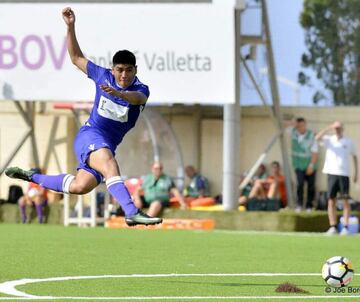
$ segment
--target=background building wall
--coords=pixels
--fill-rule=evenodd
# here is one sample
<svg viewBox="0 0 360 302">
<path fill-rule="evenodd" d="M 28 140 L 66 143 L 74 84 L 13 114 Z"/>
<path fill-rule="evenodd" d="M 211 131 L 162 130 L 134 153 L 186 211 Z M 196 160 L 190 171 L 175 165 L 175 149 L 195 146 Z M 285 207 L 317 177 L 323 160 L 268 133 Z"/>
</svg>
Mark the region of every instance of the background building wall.
<svg viewBox="0 0 360 302">
<path fill-rule="evenodd" d="M 219 194 L 222 189 L 222 146 L 223 138 L 222 107 L 204 107 L 175 105 L 171 107 L 151 107 L 154 109 L 160 111 L 173 128 L 179 142 L 185 165 L 189 164 L 193 165 L 204 175 L 209 178 L 213 195 Z M 41 166 L 45 168 L 50 175 L 65 172 L 75 173 L 77 163 L 72 150 L 76 127 L 73 116 L 69 110 L 54 110 L 52 104 L 47 104 L 43 113 L 37 113 L 35 126 Z M 241 111 L 241 138 L 239 147 L 241 158 L 239 176 L 252 166 L 276 133 L 276 129 L 270 117 L 268 109 L 263 107 L 243 107 Z M 336 120 L 343 121 L 345 126 L 345 135 L 350 137 L 360 151 L 360 122 L 358 118 L 360 114 L 360 107 L 328 107 L 324 108 L 304 107 L 286 107 L 282 109 L 286 119 L 296 116 L 302 116 L 307 119 L 309 128 L 317 131 Z M 12 102 L 3 102 L 0 111 L 0 163 L 2 164 L 27 128 Z M 30 168 L 32 164 L 32 152 L 30 143 L 26 142 L 23 147 L 10 164 Z M 19 184 L 26 188 L 26 183 L 9 179 L 3 175 L 0 179 L 0 198 L 7 198 L 9 184 Z M 326 179 L 321 172 L 324 158 L 324 149 L 321 147 L 318 175 L 318 190 L 326 190 Z M 266 163 L 276 160 L 282 161 L 279 146 L 276 142 L 266 159 Z M 354 198 L 360 200 L 360 183 L 352 186 L 351 193 Z M 131 135 L 125 139 L 124 143 L 130 144 Z M 139 166 L 139 171 L 143 171 L 145 167 Z M 82 120 L 86 119 L 86 115 L 82 115 Z M 141 165 L 134 161 L 133 165 Z M 290 143 L 288 139 L 288 145 L 290 151 Z"/>
</svg>

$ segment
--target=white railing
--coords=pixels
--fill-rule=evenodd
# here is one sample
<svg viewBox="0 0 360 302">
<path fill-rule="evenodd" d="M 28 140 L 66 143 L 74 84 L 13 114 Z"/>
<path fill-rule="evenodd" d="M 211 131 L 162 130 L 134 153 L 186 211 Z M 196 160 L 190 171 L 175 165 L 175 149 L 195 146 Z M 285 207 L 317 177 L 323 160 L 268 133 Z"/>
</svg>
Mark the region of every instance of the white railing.
<svg viewBox="0 0 360 302">
<path fill-rule="evenodd" d="M 75 207 L 77 213 L 76 217 L 71 217 L 70 194 L 64 194 L 64 226 L 68 226 L 72 224 L 76 224 L 80 227 L 84 227 L 89 226 L 94 227 L 98 224 L 104 224 L 107 219 L 108 219 L 110 215 L 109 210 L 109 202 L 110 198 L 109 193 L 105 191 L 104 206 L 104 217 L 97 217 L 97 192 L 100 191 L 96 188 L 89 193 L 85 195 L 77 195 L 77 201 Z M 90 217 L 84 217 L 84 196 L 90 195 Z"/>
</svg>

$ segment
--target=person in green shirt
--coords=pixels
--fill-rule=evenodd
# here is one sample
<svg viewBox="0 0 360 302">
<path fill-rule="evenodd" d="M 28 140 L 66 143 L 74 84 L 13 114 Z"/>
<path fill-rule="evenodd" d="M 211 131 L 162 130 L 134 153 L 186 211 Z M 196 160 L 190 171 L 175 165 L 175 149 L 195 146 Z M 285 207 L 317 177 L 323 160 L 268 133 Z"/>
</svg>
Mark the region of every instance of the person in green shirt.
<svg viewBox="0 0 360 302">
<path fill-rule="evenodd" d="M 297 205 L 296 212 L 301 211 L 303 206 L 304 188 L 304 183 L 307 182 L 307 190 L 308 188 L 306 207 L 307 211 L 311 211 L 315 197 L 316 166 L 318 157 L 318 145 L 315 139 L 315 136 L 313 131 L 307 128 L 306 120 L 301 117 L 296 119 L 294 126 L 291 130 L 291 146 L 292 164 L 296 175 L 297 183 Z"/>
<path fill-rule="evenodd" d="M 155 161 L 152 166 L 152 173 L 145 176 L 143 179 L 142 185 L 135 192 L 134 197 L 135 201 L 135 205 L 139 208 L 149 208 L 147 214 L 152 217 L 154 217 L 158 215 L 164 207 L 170 206 L 170 200 L 171 194 L 175 196 L 179 201 L 182 207 L 185 207 L 185 203 L 183 197 L 178 190 L 175 185 L 172 179 L 167 175 L 163 173 L 163 166 L 161 162 Z M 141 197 L 141 191 L 145 194 Z"/>
<path fill-rule="evenodd" d="M 198 173 L 193 166 L 188 166 L 185 168 L 185 172 L 190 181 L 189 185 L 185 188 L 184 193 L 184 195 L 189 197 L 200 198 L 209 196 L 209 183 L 207 179 L 203 176 Z"/>
</svg>

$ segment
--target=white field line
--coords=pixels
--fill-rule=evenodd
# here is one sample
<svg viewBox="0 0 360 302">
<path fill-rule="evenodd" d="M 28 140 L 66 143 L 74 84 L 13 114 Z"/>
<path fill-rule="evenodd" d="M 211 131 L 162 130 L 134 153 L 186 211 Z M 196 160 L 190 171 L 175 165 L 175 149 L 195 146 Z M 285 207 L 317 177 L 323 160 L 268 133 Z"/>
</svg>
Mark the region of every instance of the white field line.
<svg viewBox="0 0 360 302">
<path fill-rule="evenodd" d="M 131 296 L 127 297 L 54 297 L 50 296 L 28 297 L 0 297 L 0 300 L 17 300 L 15 301 L 24 300 L 108 300 L 127 301 L 136 300 L 140 301 L 149 300 L 210 300 L 253 300 L 257 299 L 266 300 L 274 300 L 295 299 L 293 300 L 319 299 L 319 300 L 323 299 L 327 300 L 332 299 L 351 299 L 360 298 L 360 295 L 345 295 L 319 296 L 313 295 L 311 296 L 293 295 L 291 296 L 165 296 L 161 297 L 161 296 L 156 297 L 148 296 L 142 297 L 138 296 L 132 297 Z"/>
<path fill-rule="evenodd" d="M 296 232 L 264 231 L 251 231 L 229 230 L 224 230 L 216 229 L 211 231 L 215 233 L 220 233 L 234 235 L 271 235 L 280 236 L 301 237 L 320 237 L 326 239 L 330 238 L 328 235 L 327 237 L 323 231 L 323 233 L 319 232 Z M 359 237 L 360 233 L 356 234 L 351 234 L 351 237 Z M 199 232 L 207 232 L 209 231 L 204 231 L 196 230 Z M 336 237 L 338 236 L 334 236 L 332 238 Z"/>
<path fill-rule="evenodd" d="M 179 300 L 184 299 L 182 300 L 221 299 L 254 299 L 257 297 L 241 296 L 231 297 L 213 296 L 205 297 L 201 296 L 187 297 L 189 296 L 175 297 L 64 297 L 42 296 L 36 296 L 17 290 L 16 287 L 19 286 L 34 283 L 61 281 L 76 280 L 97 279 L 120 278 L 154 278 L 189 277 L 239 277 L 243 276 L 258 277 L 289 276 L 319 276 L 322 274 L 316 273 L 217 273 L 179 274 L 173 273 L 171 274 L 146 274 L 112 275 L 84 276 L 73 276 L 57 277 L 37 279 L 24 279 L 8 281 L 0 283 L 0 293 L 12 296 L 14 297 L 0 297 L 0 300 L 14 300 L 18 299 L 25 300 L 56 300 L 60 299 L 71 300 L 77 299 L 86 300 Z M 283 296 L 267 296 L 257 298 L 270 299 L 274 298 L 279 299 L 283 299 Z M 306 298 L 311 296 L 295 296 L 298 298 Z M 360 296 L 349 295 L 344 297 L 360 297 Z M 326 296 L 312 296 L 310 297 L 322 298 Z M 330 297 L 335 298 L 333 297 L 339 298 L 340 296 L 335 295 Z"/>
</svg>

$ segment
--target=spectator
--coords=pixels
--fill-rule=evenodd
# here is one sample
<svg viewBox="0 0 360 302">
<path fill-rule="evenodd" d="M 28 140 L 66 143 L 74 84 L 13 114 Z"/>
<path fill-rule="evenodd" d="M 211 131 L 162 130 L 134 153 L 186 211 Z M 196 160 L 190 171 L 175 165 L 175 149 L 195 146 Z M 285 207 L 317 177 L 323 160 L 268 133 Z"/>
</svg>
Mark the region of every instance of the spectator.
<svg viewBox="0 0 360 302">
<path fill-rule="evenodd" d="M 30 182 L 27 192 L 23 196 L 19 198 L 18 202 L 20 210 L 22 224 L 27 222 L 26 208 L 29 206 L 35 207 L 37 215 L 38 221 L 41 225 L 43 222 L 43 209 L 47 204 L 47 193 L 46 189 L 39 185 L 35 183 Z M 41 173 L 40 169 L 33 169 L 37 173 Z"/>
<path fill-rule="evenodd" d="M 296 211 L 299 212 L 302 210 L 304 201 L 304 185 L 307 181 L 307 199 L 305 207 L 308 212 L 312 210 L 315 197 L 316 183 L 315 185 L 316 177 L 316 167 L 318 156 L 318 145 L 313 131 L 307 128 L 306 120 L 300 116 L 296 120 L 291 131 L 291 146 L 292 164 L 296 175 L 297 183 L 297 204 Z"/>
<path fill-rule="evenodd" d="M 207 179 L 203 176 L 198 173 L 193 166 L 188 166 L 185 168 L 185 172 L 187 176 L 190 180 L 190 184 L 185 188 L 184 193 L 185 196 L 196 198 L 200 198 L 204 197 L 209 196 L 209 184 Z"/>
<path fill-rule="evenodd" d="M 242 205 L 246 205 L 248 201 L 248 198 L 252 188 L 257 180 L 261 179 L 265 179 L 268 177 L 267 172 L 266 166 L 263 164 L 261 164 L 258 168 L 256 172 L 249 182 L 241 192 L 239 199 L 239 204 Z M 246 176 L 246 173 L 244 173 L 241 178 L 240 183 L 243 181 Z"/>
<path fill-rule="evenodd" d="M 152 173 L 144 177 L 141 187 L 136 190 L 134 194 L 135 204 L 138 208 L 149 208 L 147 215 L 153 217 L 157 216 L 163 208 L 169 206 L 170 202 L 170 194 L 173 194 L 179 201 L 182 207 L 186 207 L 182 196 L 179 191 L 170 177 L 163 173 L 163 165 L 159 162 L 154 162 L 152 166 Z M 144 193 L 143 200 L 141 197 L 141 189 Z"/>
<path fill-rule="evenodd" d="M 260 179 L 256 180 L 252 189 L 249 195 L 249 199 L 253 198 L 264 199 L 278 199 L 281 201 L 282 207 L 285 207 L 287 203 L 286 192 L 285 177 L 281 173 L 280 163 L 276 161 L 273 161 L 270 166 L 270 175 L 265 179 Z"/>
<path fill-rule="evenodd" d="M 325 164 L 324 162 L 323 173 L 328 175 L 328 214 L 330 227 L 326 234 L 331 235 L 337 234 L 336 198 L 339 192 L 339 197 L 343 199 L 343 205 L 344 227 L 341 232 L 341 235 L 348 235 L 348 226 L 350 214 L 350 206 L 348 201 L 349 197 L 350 182 L 349 178 L 350 174 L 350 158 L 353 157 L 354 169 L 354 173 L 353 178 L 354 184 L 357 180 L 358 174 L 357 157 L 355 147 L 350 138 L 344 137 L 343 133 L 344 129 L 343 124 L 337 121 L 322 130 L 316 135 L 316 139 L 322 142 L 326 149 Z M 325 135 L 330 131 L 336 132 L 332 135 Z"/>
</svg>

